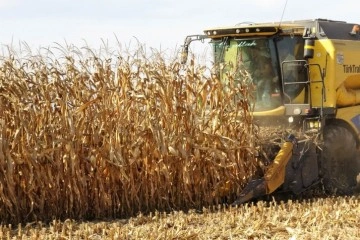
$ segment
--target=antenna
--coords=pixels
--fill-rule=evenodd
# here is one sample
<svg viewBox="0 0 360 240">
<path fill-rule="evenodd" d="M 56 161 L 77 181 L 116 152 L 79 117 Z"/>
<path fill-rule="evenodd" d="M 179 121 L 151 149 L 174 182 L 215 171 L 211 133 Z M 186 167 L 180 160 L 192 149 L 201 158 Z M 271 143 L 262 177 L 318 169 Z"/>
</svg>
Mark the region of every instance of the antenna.
<svg viewBox="0 0 360 240">
<path fill-rule="evenodd" d="M 287 5 L 288 0 L 286 0 L 283 10 L 279 24 L 279 28 L 282 22 L 283 18 Z"/>
</svg>

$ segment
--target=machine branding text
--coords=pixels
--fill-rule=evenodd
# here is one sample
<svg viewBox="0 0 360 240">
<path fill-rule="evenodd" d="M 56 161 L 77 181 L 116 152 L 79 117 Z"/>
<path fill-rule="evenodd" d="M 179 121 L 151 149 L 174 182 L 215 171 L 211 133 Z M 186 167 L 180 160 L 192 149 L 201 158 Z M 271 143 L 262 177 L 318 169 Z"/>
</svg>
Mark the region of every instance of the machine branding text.
<svg viewBox="0 0 360 240">
<path fill-rule="evenodd" d="M 344 73 L 360 73 L 360 65 L 353 65 L 355 64 L 351 65 L 345 64 L 343 66 Z"/>
</svg>

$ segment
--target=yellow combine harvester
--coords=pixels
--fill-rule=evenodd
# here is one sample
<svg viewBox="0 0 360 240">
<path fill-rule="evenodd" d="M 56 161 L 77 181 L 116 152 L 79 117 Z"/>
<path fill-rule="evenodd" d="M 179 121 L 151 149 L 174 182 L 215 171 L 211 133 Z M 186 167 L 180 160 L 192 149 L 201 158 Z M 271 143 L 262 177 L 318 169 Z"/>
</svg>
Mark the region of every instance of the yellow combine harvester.
<svg viewBox="0 0 360 240">
<path fill-rule="evenodd" d="M 259 159 L 265 162 L 269 160 L 269 164 L 262 176 L 249 182 L 235 203 L 239 204 L 275 191 L 288 191 L 298 194 L 320 182 L 329 193 L 351 194 L 360 186 L 360 159 L 359 155 L 360 133 L 360 38 L 359 25 L 323 19 L 315 19 L 276 23 L 246 23 L 224 28 L 213 28 L 204 31 L 205 35 L 193 35 L 186 37 L 183 52 L 183 61 L 186 61 L 189 45 L 192 41 L 209 39 L 213 49 L 215 66 L 219 66 L 218 74 L 222 81 L 226 82 L 229 71 L 244 70 L 251 76 L 250 84 L 255 85 L 253 118 L 260 127 L 271 133 L 266 142 L 260 145 L 261 149 Z"/>
</svg>

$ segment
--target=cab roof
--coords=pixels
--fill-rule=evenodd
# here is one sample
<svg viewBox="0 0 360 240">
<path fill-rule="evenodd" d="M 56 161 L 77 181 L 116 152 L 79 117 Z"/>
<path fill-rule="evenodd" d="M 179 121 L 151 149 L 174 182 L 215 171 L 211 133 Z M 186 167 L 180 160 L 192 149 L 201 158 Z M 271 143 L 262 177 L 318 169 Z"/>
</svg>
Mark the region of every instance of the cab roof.
<svg viewBox="0 0 360 240">
<path fill-rule="evenodd" d="M 243 37 L 250 36 L 269 36 L 277 34 L 291 34 L 300 35 L 304 34 L 305 29 L 306 30 L 311 32 L 312 36 L 319 38 L 339 39 L 343 39 L 354 40 L 354 36 L 348 33 L 350 33 L 354 25 L 353 23 L 349 23 L 342 21 L 323 19 L 316 19 L 312 20 L 305 20 L 289 21 L 277 22 L 255 23 L 251 23 L 247 22 L 238 24 L 234 26 L 224 27 L 219 27 L 211 28 L 204 30 L 205 35 L 210 38 L 219 38 L 227 36 L 239 36 Z"/>
</svg>

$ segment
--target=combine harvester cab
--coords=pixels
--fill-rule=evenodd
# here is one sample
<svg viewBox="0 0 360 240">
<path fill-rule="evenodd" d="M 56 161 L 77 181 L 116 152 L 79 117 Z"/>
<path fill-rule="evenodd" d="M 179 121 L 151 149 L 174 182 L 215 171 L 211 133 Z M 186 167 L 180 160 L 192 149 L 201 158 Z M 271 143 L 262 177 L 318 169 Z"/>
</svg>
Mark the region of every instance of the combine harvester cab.
<svg viewBox="0 0 360 240">
<path fill-rule="evenodd" d="M 205 30 L 203 35 L 191 35 L 186 38 L 183 50 L 183 61 L 186 61 L 189 44 L 196 40 L 210 39 L 213 50 L 215 65 L 220 66 L 218 73 L 221 81 L 226 82 L 229 71 L 244 70 L 251 76 L 251 83 L 255 88 L 253 116 L 255 123 L 260 126 L 261 138 L 259 160 L 270 162 L 262 177 L 248 182 L 235 204 L 239 204 L 278 191 L 292 192 L 298 194 L 308 189 L 315 184 L 322 183 L 327 192 L 333 194 L 350 194 L 360 187 L 360 159 L 359 154 L 360 118 L 360 42 L 359 25 L 338 21 L 315 19 L 279 23 L 243 24 L 225 28 L 216 28 Z"/>
</svg>

